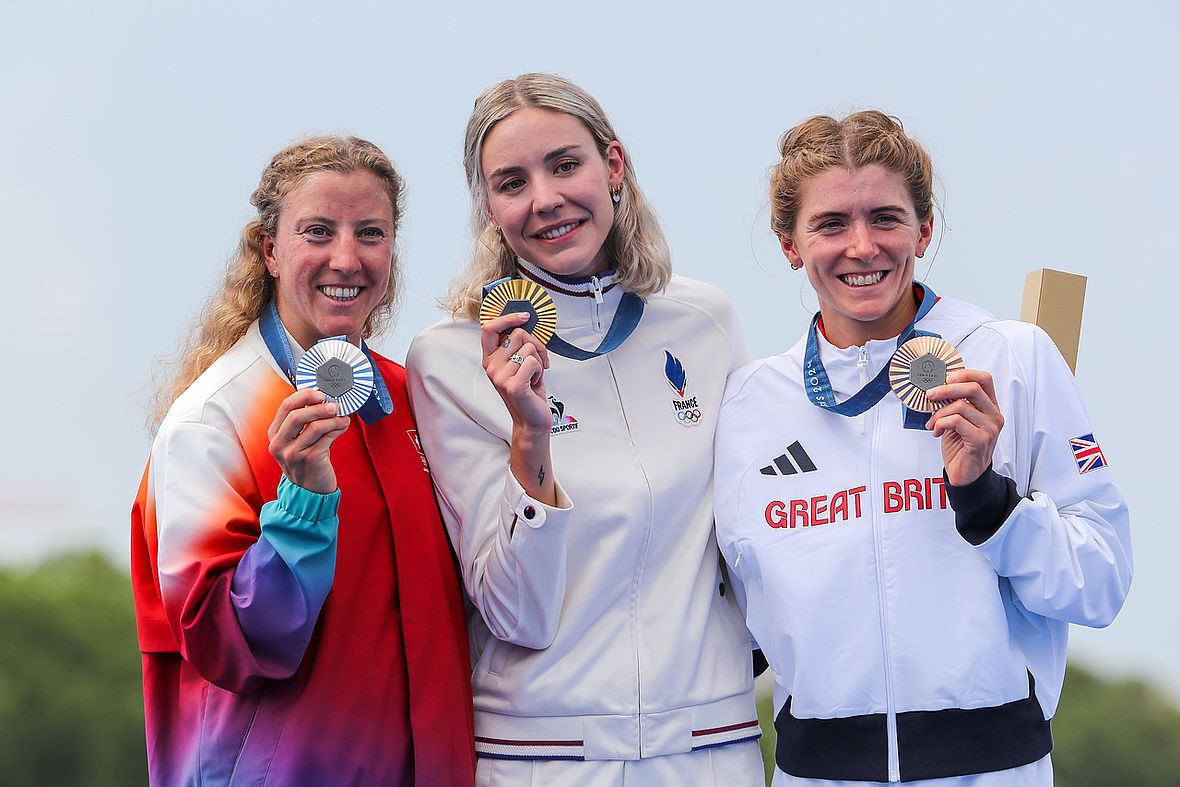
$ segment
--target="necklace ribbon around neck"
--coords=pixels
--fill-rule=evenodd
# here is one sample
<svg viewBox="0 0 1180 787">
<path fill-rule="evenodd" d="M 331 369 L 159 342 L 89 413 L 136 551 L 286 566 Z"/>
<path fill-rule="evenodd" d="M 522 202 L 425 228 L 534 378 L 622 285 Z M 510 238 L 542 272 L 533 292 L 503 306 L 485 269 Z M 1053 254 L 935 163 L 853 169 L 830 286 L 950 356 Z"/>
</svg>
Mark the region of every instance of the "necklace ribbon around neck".
<svg viewBox="0 0 1180 787">
<path fill-rule="evenodd" d="M 614 316 L 606 334 L 597 348 L 591 351 L 580 348 L 562 339 L 555 333 L 546 345 L 549 350 L 562 356 L 575 360 L 586 360 L 609 353 L 621 345 L 631 334 L 638 325 L 644 310 L 644 301 L 633 292 L 623 292 Z"/>
<path fill-rule="evenodd" d="M 587 351 L 564 340 L 555 331 L 545 344 L 549 351 L 573 360 L 587 360 L 604 355 L 616 349 L 628 338 L 638 325 L 644 310 L 644 302 L 637 294 L 624 291 L 606 334 L 596 349 Z M 522 264 L 521 267 L 525 272 L 524 278 L 548 290 L 551 284 L 538 274 L 526 275 L 532 272 Z M 501 281 L 487 285 L 482 289 L 485 295 Z M 557 289 L 562 294 L 568 295 L 572 293 Z M 539 273 L 547 273 L 542 269 L 538 269 Z"/>
<path fill-rule="evenodd" d="M 820 358 L 817 327 L 821 314 L 817 312 L 811 322 L 808 333 L 803 370 L 803 385 L 813 405 L 843 416 L 857 416 L 875 406 L 890 389 L 888 378 L 888 364 L 858 392 L 843 402 L 837 402 L 827 373 Z M 915 282 L 914 287 L 920 289 L 922 297 L 917 313 L 898 338 L 896 346 L 900 346 L 915 336 L 939 336 L 935 333 L 915 329 L 915 324 L 929 313 L 937 298 L 932 289 L 921 283 Z M 905 411 L 905 428 L 922 429 L 930 414 L 910 410 L 903 407 Z"/>
</svg>

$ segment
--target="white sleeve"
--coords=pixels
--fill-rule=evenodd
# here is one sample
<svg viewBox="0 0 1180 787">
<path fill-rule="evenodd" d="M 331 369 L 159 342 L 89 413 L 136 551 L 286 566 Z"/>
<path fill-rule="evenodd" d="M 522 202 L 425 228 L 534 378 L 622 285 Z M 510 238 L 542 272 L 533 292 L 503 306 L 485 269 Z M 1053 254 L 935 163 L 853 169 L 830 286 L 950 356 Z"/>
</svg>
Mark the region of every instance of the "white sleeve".
<svg viewBox="0 0 1180 787">
<path fill-rule="evenodd" d="M 1006 420 L 997 454 L 996 471 L 1013 479 L 1023 498 L 993 537 L 977 547 L 1000 575 L 1008 578 L 1019 600 L 1030 611 L 1049 618 L 1098 627 L 1111 623 L 1126 597 L 1133 576 L 1128 508 L 1104 459 L 1087 469 L 1075 456 L 1070 440 L 1093 440 L 1093 433 L 1075 379 L 1047 334 L 1029 325 L 1030 336 L 1015 336 L 1007 376 L 996 389 Z"/>
<path fill-rule="evenodd" d="M 744 622 L 748 621 L 748 598 L 739 544 L 740 522 L 740 487 L 747 460 L 740 450 L 743 440 L 732 425 L 736 408 L 740 407 L 733 394 L 736 374 L 731 373 L 720 408 L 714 443 L 714 521 L 717 543 L 725 564 L 733 593 Z M 751 630 L 750 631 L 752 650 L 760 649 Z M 744 353 L 744 343 L 739 347 Z"/>
<path fill-rule="evenodd" d="M 501 640 L 537 650 L 550 646 L 556 634 L 565 592 L 566 535 L 573 506 L 561 487 L 557 486 L 558 507 L 547 506 L 529 497 L 509 470 L 510 424 L 505 410 L 496 420 L 477 406 L 476 386 L 486 385 L 495 401 L 484 398 L 490 407 L 503 406 L 472 352 L 446 346 L 428 333 L 414 339 L 406 361 L 408 393 L 446 528 L 458 556 L 467 592 L 491 632 Z M 452 327 L 444 330 L 452 337 L 464 338 L 464 333 Z M 465 336 L 478 346 L 478 333 Z"/>
<path fill-rule="evenodd" d="M 731 350 L 729 367 L 727 373 L 731 375 L 750 361 L 749 353 L 740 321 L 736 312 L 728 298 L 725 298 L 725 308 L 716 310 L 717 318 L 730 341 Z"/>
<path fill-rule="evenodd" d="M 712 322 L 725 337 L 729 347 L 728 365 L 725 370 L 726 374 L 731 374 L 748 363 L 750 359 L 739 317 L 730 300 L 721 289 L 713 285 L 700 282 L 691 282 L 692 296 L 681 299 L 681 303 L 697 311 L 705 321 Z M 689 281 L 676 276 L 673 281 L 685 282 Z"/>
</svg>

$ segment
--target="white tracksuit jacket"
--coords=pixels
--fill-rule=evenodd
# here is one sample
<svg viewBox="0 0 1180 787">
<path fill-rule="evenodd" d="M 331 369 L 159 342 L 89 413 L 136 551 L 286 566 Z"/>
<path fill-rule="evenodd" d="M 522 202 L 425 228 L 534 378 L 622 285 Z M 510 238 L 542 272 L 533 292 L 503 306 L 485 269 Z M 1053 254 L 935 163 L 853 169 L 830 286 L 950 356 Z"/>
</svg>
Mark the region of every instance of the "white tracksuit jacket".
<svg viewBox="0 0 1180 787">
<path fill-rule="evenodd" d="M 634 760 L 757 738 L 748 635 L 723 573 L 713 530 L 712 501 L 713 432 L 727 374 L 747 360 L 736 315 L 725 296 L 714 287 L 675 276 L 665 291 L 649 297 L 638 328 L 617 350 L 587 361 L 574 361 L 551 353 L 544 383 L 554 417 L 550 445 L 561 505 L 553 509 L 527 497 L 508 469 L 511 416 L 481 367 L 480 329 L 474 322 L 445 320 L 419 334 L 406 357 L 410 397 L 448 531 L 459 558 L 468 594 L 478 612 L 471 621 L 477 750 L 482 757 Z M 521 272 L 546 286 L 558 307 L 558 335 L 581 348 L 595 349 L 607 331 L 622 294 L 608 273 L 595 286 L 554 279 L 524 262 Z M 681 382 L 669 355 L 682 366 L 687 381 Z"/>
<path fill-rule="evenodd" d="M 1068 623 L 1102 627 L 1112 622 L 1128 591 L 1132 573 L 1128 511 L 1105 460 L 1095 461 L 1093 432 L 1071 373 L 1047 334 L 1030 324 L 1002 321 L 969 304 L 942 298 L 916 326 L 955 344 L 968 367 L 990 372 L 1005 421 L 994 455 L 994 471 L 1015 483 L 1010 514 L 1005 508 L 974 546 L 956 528 L 956 515 L 944 488 L 940 441 L 924 429 L 903 429 L 903 407 L 891 392 L 862 416 L 846 417 L 815 407 L 805 395 L 802 373 L 806 339 L 782 355 L 754 362 L 730 377 L 717 430 L 716 516 L 719 545 L 745 595 L 748 626 L 774 673 L 778 740 L 776 785 L 814 783 L 807 780 L 892 781 L 955 777 L 974 785 L 1050 784 L 1048 721 L 1057 707 L 1065 667 Z M 863 348 L 837 349 L 820 336 L 820 356 L 840 402 L 850 397 L 888 363 L 897 342 L 872 340 Z"/>
</svg>

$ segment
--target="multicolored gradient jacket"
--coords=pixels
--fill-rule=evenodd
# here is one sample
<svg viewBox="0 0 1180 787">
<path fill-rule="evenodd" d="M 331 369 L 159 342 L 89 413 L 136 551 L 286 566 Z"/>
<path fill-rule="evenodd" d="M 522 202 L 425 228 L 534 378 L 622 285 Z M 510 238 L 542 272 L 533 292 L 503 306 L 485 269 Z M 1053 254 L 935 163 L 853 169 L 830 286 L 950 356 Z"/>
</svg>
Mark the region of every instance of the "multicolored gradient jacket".
<svg viewBox="0 0 1180 787">
<path fill-rule="evenodd" d="M 356 417 L 331 450 L 340 490 L 320 496 L 288 483 L 269 452 L 267 430 L 280 403 L 294 390 L 268 352 L 256 325 L 174 402 L 158 432 L 132 514 L 132 571 L 143 665 L 150 782 L 154 785 L 459 785 L 473 783 L 474 761 L 468 655 L 461 594 L 404 391 L 404 370 L 383 357 L 373 356 L 394 403 L 393 413 L 369 426 Z"/>
</svg>

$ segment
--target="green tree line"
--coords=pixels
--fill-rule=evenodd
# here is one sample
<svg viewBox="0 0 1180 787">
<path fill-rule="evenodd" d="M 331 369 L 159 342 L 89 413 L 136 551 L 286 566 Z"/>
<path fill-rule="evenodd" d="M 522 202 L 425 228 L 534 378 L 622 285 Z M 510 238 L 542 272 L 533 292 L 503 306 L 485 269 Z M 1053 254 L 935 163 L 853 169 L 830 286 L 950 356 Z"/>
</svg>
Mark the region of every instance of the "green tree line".
<svg viewBox="0 0 1180 787">
<path fill-rule="evenodd" d="M 63 556 L 31 568 L 0 569 L 0 783 L 6 787 L 101 787 L 147 784 L 140 667 L 128 573 L 97 553 Z M 1055 741 L 1054 760 L 1057 787 L 1128 785 L 1159 787 L 1180 785 L 1180 708 L 1138 680 L 1107 681 L 1073 663 L 1067 674 L 1063 698 L 1053 728 Z M 764 725 L 763 751 L 768 763 L 773 762 L 773 729 Z M 760 713 L 765 720 L 770 716 L 770 696 L 760 695 Z"/>
<path fill-rule="evenodd" d="M 0 783 L 9 787 L 28 787 L 141 785 L 147 783 L 140 665 L 129 575 L 98 554 L 62 556 L 32 569 L 0 570 Z"/>
</svg>

